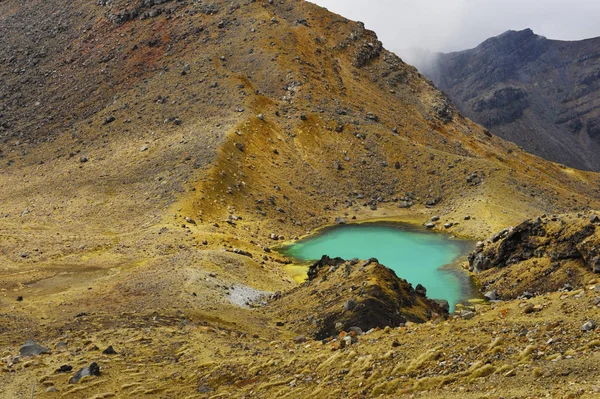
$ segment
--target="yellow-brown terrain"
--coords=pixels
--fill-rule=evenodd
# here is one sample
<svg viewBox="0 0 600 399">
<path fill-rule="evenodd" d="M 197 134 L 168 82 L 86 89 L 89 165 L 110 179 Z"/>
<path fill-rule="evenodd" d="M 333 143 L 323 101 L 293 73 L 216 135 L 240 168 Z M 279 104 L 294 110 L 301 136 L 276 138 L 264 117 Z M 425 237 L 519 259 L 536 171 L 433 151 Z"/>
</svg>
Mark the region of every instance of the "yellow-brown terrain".
<svg viewBox="0 0 600 399">
<path fill-rule="evenodd" d="M 568 267 L 581 269 L 571 291 L 540 290 L 533 298 L 474 305 L 470 316 L 445 318 L 412 291 L 407 298 L 418 304 L 413 311 L 426 323 L 376 329 L 363 335 L 345 331 L 332 342 L 315 341 L 303 318 L 323 301 L 297 282 L 285 266 L 287 259 L 268 248 L 333 223 L 336 217 L 359 221 L 386 219 L 423 223 L 435 215 L 442 217 L 435 230 L 482 240 L 505 228 L 542 215 L 571 213 L 563 221 L 589 220 L 600 204 L 600 175 L 571 169 L 534 157 L 461 116 L 445 97 L 414 69 L 383 48 L 372 31 L 305 1 L 169 1 L 3 0 L 0 9 L 0 398 L 79 398 L 372 397 L 597 397 L 599 346 L 596 330 L 581 331 L 588 319 L 600 321 L 595 280 L 582 256 L 567 259 Z M 20 358 L 19 348 L 30 338 L 52 353 Z M 285 294 L 267 305 L 245 306 L 246 299 L 279 290 Z M 101 373 L 69 384 L 76 371 L 96 361 Z M 397 281 L 377 268 L 369 281 L 374 288 Z M 345 276 L 334 273 L 323 295 L 332 295 Z M 486 287 L 495 282 L 490 268 L 480 275 Z M 514 265 L 499 269 L 506 282 Z M 508 298 L 506 285 L 490 286 Z M 483 244 L 490 257 L 498 242 Z M 73 366 L 72 371 L 55 373 L 63 365 Z M 117 354 L 102 353 L 111 344 Z M 384 289 L 389 298 L 401 292 Z"/>
</svg>

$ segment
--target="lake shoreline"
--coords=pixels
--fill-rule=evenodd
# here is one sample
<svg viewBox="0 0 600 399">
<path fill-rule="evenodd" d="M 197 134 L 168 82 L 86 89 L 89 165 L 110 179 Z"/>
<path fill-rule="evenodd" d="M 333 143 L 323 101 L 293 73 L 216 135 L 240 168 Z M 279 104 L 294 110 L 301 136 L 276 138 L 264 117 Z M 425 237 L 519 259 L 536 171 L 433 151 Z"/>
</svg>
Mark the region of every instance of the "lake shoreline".
<svg viewBox="0 0 600 399">
<path fill-rule="evenodd" d="M 292 276 L 296 282 L 301 283 L 306 277 L 305 273 L 309 266 L 324 255 L 335 257 L 368 259 L 374 257 L 396 273 L 399 278 L 405 279 L 415 285 L 421 284 L 427 288 L 429 297 L 437 299 L 447 299 L 452 306 L 480 297 L 476 282 L 472 277 L 461 265 L 466 259 L 466 254 L 474 247 L 475 242 L 428 230 L 413 223 L 387 220 L 373 221 L 323 226 L 310 235 L 305 236 L 298 240 L 281 244 L 273 249 L 292 259 L 293 263 L 285 267 L 286 272 Z M 343 236 L 351 240 L 350 244 L 343 242 L 335 242 Z M 371 239 L 373 247 L 366 244 Z M 373 234 L 382 234 L 376 239 Z M 436 264 L 426 264 L 432 261 Z M 445 291 L 445 295 L 438 294 Z"/>
</svg>

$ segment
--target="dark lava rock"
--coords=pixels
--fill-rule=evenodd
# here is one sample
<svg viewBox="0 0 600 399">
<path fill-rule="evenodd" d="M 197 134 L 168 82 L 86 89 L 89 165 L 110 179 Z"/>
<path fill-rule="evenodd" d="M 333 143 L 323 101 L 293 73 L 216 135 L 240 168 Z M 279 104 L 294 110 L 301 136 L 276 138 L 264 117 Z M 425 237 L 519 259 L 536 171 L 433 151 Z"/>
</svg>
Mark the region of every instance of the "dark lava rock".
<svg viewBox="0 0 600 399">
<path fill-rule="evenodd" d="M 103 125 L 107 125 L 115 121 L 117 119 L 113 116 L 110 116 L 104 119 L 106 120 L 103 121 Z"/>
<path fill-rule="evenodd" d="M 344 309 L 348 311 L 349 311 L 353 310 L 356 306 L 356 300 L 353 298 L 351 298 L 345 302 L 344 303 Z"/>
<path fill-rule="evenodd" d="M 539 218 L 528 220 L 513 228 L 504 229 L 490 238 L 485 245 L 479 245 L 468 256 L 470 271 L 481 274 L 478 278 L 488 291 L 493 291 L 504 299 L 514 299 L 524 292 L 546 293 L 561 290 L 567 285 L 573 289 L 582 288 L 591 277 L 591 273 L 600 273 L 600 235 L 596 231 L 597 225 L 590 222 L 590 217 L 582 215 L 564 215 L 556 218 Z M 539 266 L 534 269 L 530 268 L 532 263 Z"/>
<path fill-rule="evenodd" d="M 382 43 L 377 38 L 374 32 L 364 29 L 364 24 L 358 21 L 359 29 L 354 34 L 355 41 L 362 38 L 367 39 L 358 42 L 362 44 L 357 45 L 357 50 L 354 57 L 353 64 L 355 67 L 360 68 L 366 65 L 367 63 L 380 55 L 383 48 Z"/>
<path fill-rule="evenodd" d="M 450 308 L 449 302 L 447 300 L 443 299 L 434 299 L 434 300 L 446 315 L 449 312 Z"/>
<path fill-rule="evenodd" d="M 85 367 L 79 370 L 74 376 L 69 379 L 69 383 L 72 384 L 78 383 L 83 377 L 90 376 L 99 376 L 100 374 L 100 369 L 97 363 L 96 362 L 92 362 L 89 367 Z"/>
<path fill-rule="evenodd" d="M 292 317 L 297 322 L 293 325 L 298 332 L 319 340 L 336 335 L 343 331 L 352 331 L 356 334 L 378 327 L 390 326 L 395 327 L 403 325 L 408 321 L 417 322 L 426 322 L 436 315 L 447 315 L 447 311 L 437 302 L 425 297 L 423 293 L 419 294 L 406 280 L 398 278 L 394 272 L 381 264 L 375 258 L 365 261 L 346 261 L 340 258 L 324 257 L 308 269 L 308 280 L 293 290 L 283 293 L 278 301 L 271 301 L 264 307 L 265 311 L 274 313 L 274 317 L 282 319 Z"/>
<path fill-rule="evenodd" d="M 25 343 L 19 350 L 21 357 L 36 356 L 42 354 L 48 354 L 51 352 L 47 349 L 39 345 L 33 340 L 29 339 Z"/>
<path fill-rule="evenodd" d="M 73 367 L 70 365 L 61 365 L 59 369 L 55 370 L 55 373 L 66 373 L 72 371 Z"/>
<path fill-rule="evenodd" d="M 112 345 L 108 347 L 101 353 L 108 355 L 114 355 L 118 353 L 114 350 L 114 349 Z"/>
</svg>

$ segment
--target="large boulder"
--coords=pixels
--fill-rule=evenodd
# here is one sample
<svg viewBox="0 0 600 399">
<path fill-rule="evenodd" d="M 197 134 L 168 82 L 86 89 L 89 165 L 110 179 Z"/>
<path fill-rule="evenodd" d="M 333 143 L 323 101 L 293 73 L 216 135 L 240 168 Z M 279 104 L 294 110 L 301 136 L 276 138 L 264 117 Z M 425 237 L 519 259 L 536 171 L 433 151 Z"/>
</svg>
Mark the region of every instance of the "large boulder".
<svg viewBox="0 0 600 399">
<path fill-rule="evenodd" d="M 21 357 L 36 356 L 42 354 L 48 354 L 51 352 L 46 348 L 41 346 L 34 341 L 29 338 L 22 347 L 21 345 L 19 352 Z"/>
</svg>

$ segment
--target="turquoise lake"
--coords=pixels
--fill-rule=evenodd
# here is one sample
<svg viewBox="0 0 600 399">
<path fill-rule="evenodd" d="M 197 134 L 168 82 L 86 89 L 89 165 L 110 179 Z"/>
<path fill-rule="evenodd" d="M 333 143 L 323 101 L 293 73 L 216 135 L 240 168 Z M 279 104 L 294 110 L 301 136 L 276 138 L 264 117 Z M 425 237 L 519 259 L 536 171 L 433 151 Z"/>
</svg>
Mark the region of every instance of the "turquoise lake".
<svg viewBox="0 0 600 399">
<path fill-rule="evenodd" d="M 324 255 L 348 259 L 357 258 L 362 259 L 377 258 L 379 262 L 394 270 L 398 277 L 405 279 L 415 286 L 420 283 L 427 288 L 427 297 L 435 299 L 447 299 L 452 311 L 455 305 L 461 301 L 476 296 L 476 290 L 467 273 L 456 265 L 456 261 L 474 247 L 473 242 L 455 239 L 447 235 L 428 232 L 403 224 L 391 224 L 369 223 L 367 224 L 343 225 L 329 228 L 313 236 L 308 237 L 280 250 L 286 255 L 304 263 L 320 259 Z"/>
</svg>

